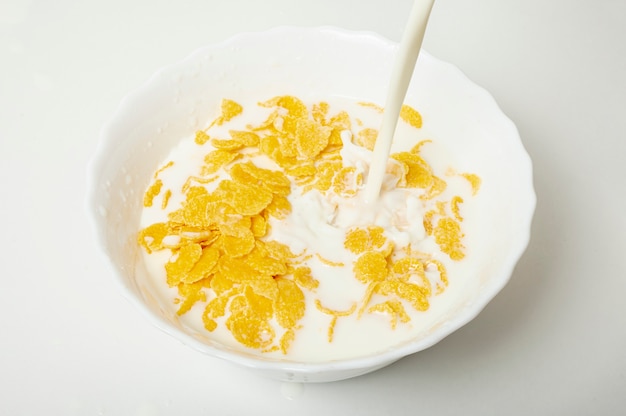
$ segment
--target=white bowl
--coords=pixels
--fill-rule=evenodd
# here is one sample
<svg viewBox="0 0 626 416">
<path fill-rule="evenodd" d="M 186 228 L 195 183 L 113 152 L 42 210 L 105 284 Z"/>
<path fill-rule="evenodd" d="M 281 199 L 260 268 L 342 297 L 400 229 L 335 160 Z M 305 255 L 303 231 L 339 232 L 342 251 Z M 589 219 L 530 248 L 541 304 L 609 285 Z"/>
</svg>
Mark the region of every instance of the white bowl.
<svg viewBox="0 0 626 416">
<path fill-rule="evenodd" d="M 397 45 L 373 33 L 351 32 L 333 28 L 284 28 L 264 32 L 240 34 L 223 43 L 200 49 L 183 61 L 159 71 L 145 84 L 125 98 L 110 122 L 103 128 L 98 149 L 90 167 L 88 206 L 100 245 L 125 296 L 159 328 L 201 352 L 256 370 L 263 375 L 279 380 L 299 382 L 320 382 L 344 379 L 371 372 L 433 345 L 474 318 L 508 281 L 516 263 L 528 244 L 535 205 L 531 163 L 513 123 L 502 113 L 493 99 L 486 91 L 470 82 L 457 68 L 421 52 L 406 100 L 421 112 L 431 131 L 451 150 L 469 172 L 479 170 L 483 180 L 489 214 L 484 216 L 482 231 L 490 234 L 488 244 L 480 249 L 489 256 L 473 270 L 472 281 L 461 300 L 424 336 L 375 355 L 331 362 L 310 363 L 264 358 L 240 352 L 225 346 L 200 340 L 178 323 L 172 308 L 157 297 L 142 269 L 135 267 L 141 254 L 136 241 L 144 191 L 154 172 L 173 146 L 206 125 L 207 119 L 218 112 L 221 98 L 239 99 L 252 96 L 261 99 L 283 94 L 293 94 L 305 99 L 310 96 L 346 96 L 384 104 L 391 65 Z"/>
</svg>

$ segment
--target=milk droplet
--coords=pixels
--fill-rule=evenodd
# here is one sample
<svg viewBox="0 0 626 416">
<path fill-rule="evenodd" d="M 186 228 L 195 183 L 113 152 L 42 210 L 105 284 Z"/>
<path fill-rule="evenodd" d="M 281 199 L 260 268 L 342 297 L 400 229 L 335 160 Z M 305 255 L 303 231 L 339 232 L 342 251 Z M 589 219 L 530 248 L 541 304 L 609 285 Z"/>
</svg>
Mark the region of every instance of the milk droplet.
<svg viewBox="0 0 626 416">
<path fill-rule="evenodd" d="M 281 393 L 286 399 L 290 400 L 294 400 L 299 398 L 303 395 L 304 391 L 304 383 L 283 382 L 280 387 Z"/>
<path fill-rule="evenodd" d="M 125 182 L 128 186 L 129 185 L 132 183 L 132 179 L 131 175 L 126 175 L 125 178 Z"/>
<path fill-rule="evenodd" d="M 148 141 L 147 144 L 147 148 L 151 148 L 153 144 L 152 141 Z M 159 132 L 160 134 L 160 131 Z"/>
</svg>

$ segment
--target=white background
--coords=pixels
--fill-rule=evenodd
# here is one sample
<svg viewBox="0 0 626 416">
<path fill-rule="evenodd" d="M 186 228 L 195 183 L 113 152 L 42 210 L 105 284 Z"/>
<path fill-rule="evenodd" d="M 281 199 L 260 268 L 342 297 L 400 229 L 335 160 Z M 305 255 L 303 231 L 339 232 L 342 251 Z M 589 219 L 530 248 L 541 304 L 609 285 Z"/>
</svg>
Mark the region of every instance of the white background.
<svg viewBox="0 0 626 416">
<path fill-rule="evenodd" d="M 0 374 L 0 415 L 345 415 L 626 415 L 626 194 L 626 80 L 626 2 L 622 0 L 439 0 L 433 10 L 424 47 L 435 56 L 458 65 L 473 81 L 489 90 L 517 126 L 534 163 L 538 203 L 529 247 L 508 285 L 475 320 L 433 347 L 372 374 L 342 382 L 304 386 L 302 394 L 290 400 L 282 385 L 221 361 L 201 355 L 150 325 L 118 292 L 97 251 L 84 207 L 87 162 L 94 152 L 101 126 L 110 118 L 123 96 L 147 80 L 158 68 L 179 61 L 200 46 L 223 40 L 238 32 L 288 25 L 310 26 L 327 25 L 374 31 L 398 42 L 412 2 L 405 0 L 252 0 L 158 1 L 0 0 Z"/>
</svg>

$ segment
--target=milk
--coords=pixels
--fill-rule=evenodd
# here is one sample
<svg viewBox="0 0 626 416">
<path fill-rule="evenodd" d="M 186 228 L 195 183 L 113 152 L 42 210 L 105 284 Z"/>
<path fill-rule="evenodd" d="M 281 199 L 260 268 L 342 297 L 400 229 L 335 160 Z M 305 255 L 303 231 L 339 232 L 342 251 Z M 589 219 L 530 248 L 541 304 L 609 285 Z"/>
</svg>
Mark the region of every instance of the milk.
<svg viewBox="0 0 626 416">
<path fill-rule="evenodd" d="M 303 194 L 295 184 L 289 197 L 293 212 L 283 220 L 272 219 L 272 232 L 266 237 L 288 245 L 294 253 L 306 252 L 312 254 L 306 263 L 320 284 L 315 291 L 306 291 L 306 314 L 299 322 L 295 338 L 286 356 L 280 351 L 263 352 L 248 349 L 238 343 L 224 325 L 225 317 L 218 321 L 218 328 L 210 333 L 202 324 L 203 304 L 198 304 L 178 319 L 197 337 L 261 356 L 307 362 L 321 362 L 366 356 L 420 337 L 437 325 L 444 324 L 451 305 L 455 305 L 472 277 L 472 267 L 478 263 L 470 243 L 479 235 L 478 224 L 470 214 L 463 220 L 463 230 L 468 238 L 464 242 L 468 249 L 465 258 L 459 262 L 452 261 L 440 251 L 432 236 L 426 236 L 423 224 L 424 211 L 433 208 L 435 201 L 424 203 L 420 198 L 422 189 L 384 189 L 374 204 L 366 204 L 364 184 L 354 198 L 343 198 L 332 193 L 323 195 L 315 189 Z M 345 234 L 350 228 L 370 224 L 380 225 L 397 246 L 411 245 L 412 249 L 428 253 L 445 265 L 450 283 L 443 293 L 431 296 L 429 309 L 422 313 L 409 306 L 405 308 L 411 319 L 391 329 L 389 315 L 381 313 L 355 312 L 337 319 L 332 340 L 327 336 L 332 317 L 319 310 L 315 301 L 327 308 L 339 311 L 348 311 L 356 305 L 361 306 L 368 287 L 355 279 L 352 269 L 355 256 L 344 247 Z M 143 209 L 140 226 L 144 228 L 153 223 L 167 221 L 167 213 L 178 208 L 185 198 L 181 190 L 190 175 L 197 175 L 203 163 L 203 157 L 212 149 L 208 143 L 200 148 L 190 136 L 173 149 L 161 166 L 173 161 L 172 165 L 157 173 L 165 188 L 173 191 L 166 210 L 161 208 L 163 192 L 155 198 L 153 206 Z M 438 175 L 446 179 L 448 186 L 441 198 L 461 195 L 465 198 L 464 213 L 471 213 L 472 198 L 467 181 L 457 175 L 444 176 L 455 168 L 455 161 L 448 150 L 438 144 L 426 121 L 420 130 L 399 122 L 390 149 L 392 153 L 409 150 L 418 142 L 432 138 L 432 143 L 424 144 L 422 154 Z M 360 104 L 358 100 L 338 97 L 318 97 L 330 104 L 331 114 L 343 109 L 351 115 L 353 130 L 380 127 L 382 114 L 373 107 Z M 171 304 L 171 314 L 175 315 L 177 291 L 167 286 L 164 266 L 171 254 L 165 250 L 150 254 L 143 252 L 142 260 L 149 273 L 152 284 L 165 304 Z M 213 137 L 227 137 L 228 130 L 245 130 L 248 125 L 259 125 L 269 114 L 271 110 L 257 106 L 258 97 L 241 103 L 245 112 L 225 125 L 212 127 L 210 132 Z M 341 152 L 344 165 L 353 166 L 366 176 L 369 172 L 373 156 L 371 151 L 351 143 L 351 132 L 345 130 L 342 134 L 344 145 Z M 259 165 L 271 169 L 279 169 L 270 159 L 261 156 L 253 160 Z M 431 270 L 426 273 L 434 282 L 438 275 Z M 205 185 L 208 190 L 215 188 L 219 180 Z M 328 262 L 344 263 L 344 267 L 329 266 Z M 375 295 L 371 303 L 382 300 L 381 296 Z M 278 337 L 282 330 L 275 324 Z"/>
</svg>

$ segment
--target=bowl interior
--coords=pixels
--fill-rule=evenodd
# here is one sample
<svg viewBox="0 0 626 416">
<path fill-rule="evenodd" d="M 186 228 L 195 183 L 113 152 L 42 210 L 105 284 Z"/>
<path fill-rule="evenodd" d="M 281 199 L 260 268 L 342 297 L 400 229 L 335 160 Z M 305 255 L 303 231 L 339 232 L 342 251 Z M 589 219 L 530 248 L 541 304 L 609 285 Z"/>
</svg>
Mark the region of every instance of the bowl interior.
<svg viewBox="0 0 626 416">
<path fill-rule="evenodd" d="M 179 141 L 194 134 L 218 111 L 221 99 L 225 97 L 238 101 L 252 96 L 263 100 L 277 95 L 290 94 L 312 101 L 333 97 L 347 97 L 384 104 L 388 80 L 396 45 L 374 34 L 348 32 L 331 28 L 300 29 L 280 28 L 268 32 L 239 35 L 224 43 L 199 50 L 182 62 L 161 70 L 144 85 L 124 99 L 114 117 L 103 129 L 100 144 L 91 167 L 89 206 L 103 250 L 126 294 L 156 325 L 199 350 L 262 370 L 271 377 L 295 381 L 326 381 L 345 378 L 371 371 L 433 344 L 473 318 L 507 282 L 514 266 L 527 244 L 535 201 L 530 160 L 523 148 L 514 125 L 501 111 L 487 92 L 473 84 L 455 67 L 440 61 L 422 51 L 405 101 L 420 111 L 431 134 L 451 151 L 459 169 L 478 172 L 484 182 L 477 208 L 481 229 L 493 237 L 476 244 L 484 255 L 473 265 L 474 279 L 465 286 L 465 294 L 452 310 L 423 337 L 373 357 L 363 357 L 338 363 L 305 364 L 261 359 L 203 339 L 182 326 L 172 309 L 160 299 L 139 259 L 140 249 L 136 241 L 144 191 L 157 167 Z"/>
</svg>

